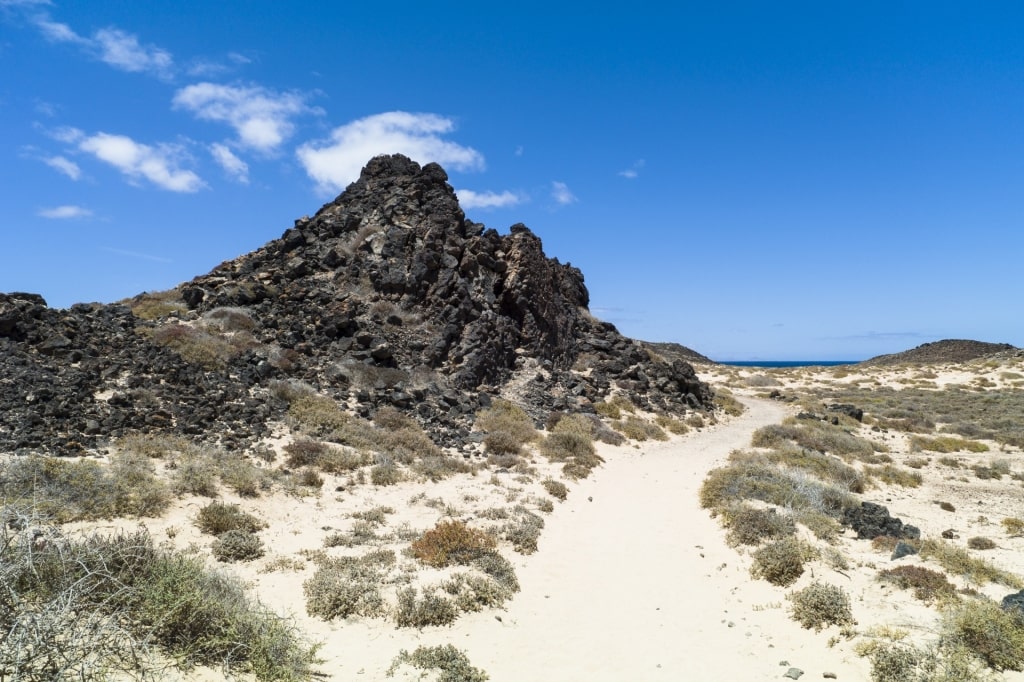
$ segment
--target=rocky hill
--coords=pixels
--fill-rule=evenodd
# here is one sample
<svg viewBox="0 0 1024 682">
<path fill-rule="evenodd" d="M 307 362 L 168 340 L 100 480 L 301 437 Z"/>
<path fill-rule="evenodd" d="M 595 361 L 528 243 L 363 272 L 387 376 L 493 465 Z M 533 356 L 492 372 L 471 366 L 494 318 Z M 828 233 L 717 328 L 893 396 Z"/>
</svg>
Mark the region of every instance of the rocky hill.
<svg viewBox="0 0 1024 682">
<path fill-rule="evenodd" d="M 922 364 L 966 362 L 998 353 L 1017 350 L 1013 345 L 1002 343 L 990 343 L 971 340 L 950 339 L 923 344 L 915 348 L 898 353 L 878 356 L 865 361 L 859 364 L 870 365 Z"/>
<path fill-rule="evenodd" d="M 523 225 L 514 225 L 506 236 L 466 219 L 442 167 L 395 155 L 375 158 L 339 197 L 258 250 L 225 263 L 169 292 L 142 295 L 117 305 L 82 304 L 58 311 L 33 294 L 0 294 L 0 451 L 32 450 L 71 455 L 102 446 L 109 439 L 134 431 L 164 431 L 216 441 L 229 448 L 243 448 L 263 436 L 288 408 L 282 395 L 295 390 L 315 390 L 365 417 L 388 405 L 415 417 L 438 443 L 457 447 L 465 442 L 476 412 L 498 395 L 515 400 L 540 422 L 553 410 L 583 411 L 612 392 L 623 392 L 641 407 L 674 412 L 711 408 L 711 392 L 683 359 L 660 357 L 588 314 L 588 294 L 581 271 L 544 255 L 540 239 Z"/>
</svg>

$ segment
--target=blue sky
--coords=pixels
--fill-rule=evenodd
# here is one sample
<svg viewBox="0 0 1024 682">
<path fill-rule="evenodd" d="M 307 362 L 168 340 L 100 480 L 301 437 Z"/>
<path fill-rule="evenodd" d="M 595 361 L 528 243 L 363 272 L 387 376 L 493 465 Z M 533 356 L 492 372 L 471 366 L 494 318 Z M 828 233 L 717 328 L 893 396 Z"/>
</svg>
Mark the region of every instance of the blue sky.
<svg viewBox="0 0 1024 682">
<path fill-rule="evenodd" d="M 469 217 L 502 231 L 522 221 L 543 239 L 547 253 L 584 270 L 594 313 L 632 337 L 682 343 L 716 359 L 860 359 L 948 337 L 1024 344 L 1024 5 L 1008 2 L 781 2 L 585 4 L 569 3 L 329 3 L 0 0 L 0 291 L 33 291 L 60 307 L 166 289 L 265 243 L 336 195 L 372 155 L 395 151 L 444 165 Z"/>
</svg>

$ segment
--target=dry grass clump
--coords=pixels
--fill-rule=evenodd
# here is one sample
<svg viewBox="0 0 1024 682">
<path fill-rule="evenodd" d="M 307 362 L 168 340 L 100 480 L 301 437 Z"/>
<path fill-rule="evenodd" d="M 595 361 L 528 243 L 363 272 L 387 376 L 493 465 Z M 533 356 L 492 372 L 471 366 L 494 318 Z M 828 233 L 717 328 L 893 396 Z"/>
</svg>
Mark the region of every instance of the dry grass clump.
<svg viewBox="0 0 1024 682">
<path fill-rule="evenodd" d="M 115 454 L 110 467 L 89 459 L 74 460 L 36 455 L 11 459 L 0 464 L 0 496 L 9 504 L 25 504 L 60 523 L 126 516 L 159 516 L 171 502 L 170 491 L 165 483 L 156 477 L 151 461 L 144 456 L 131 453 Z"/>
<path fill-rule="evenodd" d="M 389 678 L 393 677 L 395 673 L 401 666 L 405 665 L 425 671 L 437 671 L 436 682 L 485 682 L 490 679 L 486 672 L 472 666 L 467 656 L 452 645 L 448 645 L 430 647 L 422 646 L 416 648 L 411 654 L 405 650 L 401 650 L 399 654 L 393 661 L 386 673 Z M 419 677 L 425 677 L 426 673 Z"/>
<path fill-rule="evenodd" d="M 828 453 L 871 463 L 877 463 L 878 457 L 875 452 L 876 445 L 851 433 L 842 427 L 818 420 L 787 420 L 785 424 L 772 425 L 759 429 L 753 434 L 752 443 L 756 447 L 776 448 L 791 442 L 801 447 L 823 453 Z"/>
<path fill-rule="evenodd" d="M 919 472 L 905 470 L 890 464 L 882 466 L 866 466 L 865 471 L 868 475 L 890 485 L 898 485 L 904 487 L 915 488 L 920 486 L 923 481 L 923 477 Z"/>
<path fill-rule="evenodd" d="M 752 577 L 766 580 L 772 584 L 785 587 L 796 581 L 803 573 L 803 567 L 805 563 L 814 557 L 814 551 L 812 547 L 794 537 L 786 537 L 762 546 L 753 552 L 753 563 L 750 570 Z"/>
<path fill-rule="evenodd" d="M 355 470 L 372 463 L 372 456 L 365 452 L 359 452 L 350 448 L 340 447 L 309 438 L 300 438 L 283 447 L 287 457 L 285 465 L 291 468 L 298 468 L 306 466 L 315 467 L 326 473 L 337 474 Z"/>
<path fill-rule="evenodd" d="M 867 482 L 864 475 L 856 469 L 844 463 L 841 459 L 812 450 L 786 445 L 782 445 L 765 454 L 769 462 L 791 468 L 804 470 L 821 480 L 837 484 L 844 489 L 856 493 L 862 493 L 865 489 Z"/>
<path fill-rule="evenodd" d="M 1024 519 L 1016 517 L 1008 517 L 1003 519 L 1001 523 L 1009 536 L 1014 537 L 1019 537 L 1024 536 Z"/>
<path fill-rule="evenodd" d="M 164 291 L 156 292 L 146 292 L 125 301 L 134 316 L 144 320 L 155 320 L 173 314 L 184 314 L 188 309 L 177 288 Z"/>
<path fill-rule="evenodd" d="M 1016 589 L 1024 588 L 1024 581 L 1020 577 L 998 568 L 986 560 L 972 557 L 967 550 L 940 540 L 929 539 L 922 542 L 920 548 L 920 556 L 926 560 L 934 560 L 950 574 L 962 577 L 976 584 L 984 584 L 990 582 L 998 583 Z"/>
<path fill-rule="evenodd" d="M 792 602 L 790 613 L 792 618 L 798 622 L 805 628 L 819 630 L 828 625 L 842 626 L 855 624 L 852 614 L 850 598 L 846 592 L 840 587 L 816 581 L 806 587 L 790 595 L 789 598 Z"/>
<path fill-rule="evenodd" d="M 955 597 L 956 587 L 948 581 L 945 574 L 917 565 L 902 565 L 897 567 L 880 571 L 877 577 L 879 581 L 891 583 L 902 589 L 913 589 L 915 597 L 922 601 L 928 602 L 938 599 Z"/>
<path fill-rule="evenodd" d="M 962 452 L 962 451 L 978 453 L 986 452 L 990 449 L 985 443 L 948 436 L 942 436 L 933 438 L 922 436 L 913 436 L 910 442 L 911 450 L 944 453 Z"/>
<path fill-rule="evenodd" d="M 629 439 L 640 441 L 655 440 L 663 441 L 668 439 L 667 435 L 658 425 L 634 415 L 629 415 L 625 419 L 612 422 L 610 426 Z"/>
<path fill-rule="evenodd" d="M 623 412 L 631 413 L 635 413 L 636 408 L 630 400 L 624 396 L 618 395 L 609 397 L 606 401 L 594 403 L 593 407 L 598 414 L 609 419 L 617 420 L 621 418 Z"/>
<path fill-rule="evenodd" d="M 241 353 L 258 345 L 249 332 L 239 332 L 229 335 L 221 334 L 215 330 L 211 331 L 201 326 L 191 326 L 172 322 L 146 331 L 153 342 L 175 352 L 187 362 L 197 365 L 207 370 L 220 370 L 225 368 L 231 360 Z"/>
<path fill-rule="evenodd" d="M 484 444 L 488 452 L 499 454 L 520 454 L 524 445 L 537 439 L 538 434 L 532 420 L 522 408 L 507 400 L 495 399 L 490 407 L 477 414 L 476 427 L 485 432 Z"/>
<path fill-rule="evenodd" d="M 247 674 L 261 681 L 311 679 L 315 649 L 304 642 L 293 625 L 247 597 L 239 580 L 207 569 L 200 558 L 172 553 L 157 547 L 145 532 L 108 536 L 100 535 L 64 536 L 55 528 L 42 525 L 30 513 L 4 508 L 5 516 L 18 522 L 0 524 L 0 577 L 6 608 L 0 609 L 0 626 L 5 634 L 0 643 L 0 675 L 31 682 L 62 680 L 152 679 L 164 677 L 168 659 L 185 669 L 198 664 L 218 665 L 229 675 Z M 48 538 L 41 546 L 39 537 Z"/>
<path fill-rule="evenodd" d="M 411 550 L 414 557 L 433 567 L 444 567 L 454 563 L 462 563 L 467 556 L 471 557 L 481 550 L 493 549 L 496 545 L 495 540 L 484 531 L 467 526 L 463 521 L 440 521 L 435 527 L 424 532 L 422 536 L 411 544 Z"/>
<path fill-rule="evenodd" d="M 540 444 L 540 450 L 550 461 L 563 462 L 563 474 L 574 479 L 586 478 L 590 472 L 604 461 L 597 453 L 593 443 L 590 419 L 583 415 L 568 415 L 559 420 L 550 433 Z"/>
<path fill-rule="evenodd" d="M 792 515 L 778 513 L 774 508 L 759 508 L 746 504 L 740 503 L 725 507 L 720 513 L 721 524 L 728 530 L 728 541 L 730 545 L 758 545 L 767 540 L 773 540 L 794 535 L 797 529 Z"/>
<path fill-rule="evenodd" d="M 300 428 L 322 437 L 345 428 L 353 418 L 341 408 L 337 402 L 329 397 L 310 393 L 304 393 L 292 396 L 288 410 L 288 416 L 290 421 Z"/>
<path fill-rule="evenodd" d="M 1008 461 L 1004 460 L 993 460 L 987 465 L 976 465 L 971 467 L 977 478 L 984 480 L 1000 480 L 1004 476 L 1011 475 L 1011 469 Z"/>
<path fill-rule="evenodd" d="M 745 412 L 746 408 L 740 401 L 736 399 L 728 389 L 719 388 L 716 392 L 712 402 L 717 408 L 722 410 L 726 414 L 732 416 L 740 416 Z"/>
<path fill-rule="evenodd" d="M 669 415 L 661 414 L 656 416 L 655 421 L 658 426 L 671 433 L 677 435 L 682 435 L 689 432 L 689 427 L 682 421 Z"/>
<path fill-rule="evenodd" d="M 202 532 L 214 535 L 220 535 L 229 531 L 241 531 L 249 533 L 254 533 L 267 527 L 265 523 L 253 515 L 241 510 L 237 505 L 215 501 L 201 508 L 195 521 L 196 525 Z"/>
</svg>

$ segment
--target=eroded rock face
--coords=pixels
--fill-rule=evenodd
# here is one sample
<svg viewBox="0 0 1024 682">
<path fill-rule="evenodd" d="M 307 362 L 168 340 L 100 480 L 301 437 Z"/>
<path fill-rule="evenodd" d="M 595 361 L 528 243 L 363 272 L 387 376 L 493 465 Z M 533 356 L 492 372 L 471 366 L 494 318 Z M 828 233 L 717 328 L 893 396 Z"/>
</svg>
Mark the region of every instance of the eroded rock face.
<svg viewBox="0 0 1024 682">
<path fill-rule="evenodd" d="M 711 392 L 685 361 L 657 362 L 642 345 L 588 315 L 589 296 L 580 270 L 545 256 L 540 239 L 523 225 L 515 225 L 506 236 L 466 219 L 442 168 L 396 155 L 375 158 L 340 196 L 257 251 L 227 262 L 178 288 L 185 306 L 181 320 L 244 318 L 247 342 L 215 369 L 204 369 L 152 339 L 178 320 L 138 321 L 125 306 L 75 306 L 67 311 L 50 310 L 40 298 L 24 294 L 0 295 L 0 449 L 38 448 L 50 450 L 85 448 L 125 431 L 165 429 L 223 439 L 231 446 L 258 437 L 286 407 L 267 390 L 273 380 L 301 380 L 370 414 L 385 404 L 413 413 L 441 443 L 458 445 L 467 435 L 474 413 L 500 393 L 516 398 L 540 421 L 551 410 L 585 410 L 616 386 L 642 406 L 675 411 L 710 406 Z"/>
</svg>

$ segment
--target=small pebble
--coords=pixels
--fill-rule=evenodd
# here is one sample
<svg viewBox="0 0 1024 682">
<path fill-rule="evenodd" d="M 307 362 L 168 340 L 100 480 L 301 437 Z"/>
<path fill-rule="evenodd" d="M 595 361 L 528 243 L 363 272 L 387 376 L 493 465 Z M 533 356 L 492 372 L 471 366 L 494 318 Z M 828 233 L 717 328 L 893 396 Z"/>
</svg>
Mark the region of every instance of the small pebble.
<svg viewBox="0 0 1024 682">
<path fill-rule="evenodd" d="M 795 680 L 800 678 L 804 673 L 803 671 L 795 667 L 791 667 L 784 675 L 783 677 L 789 678 Z"/>
</svg>

